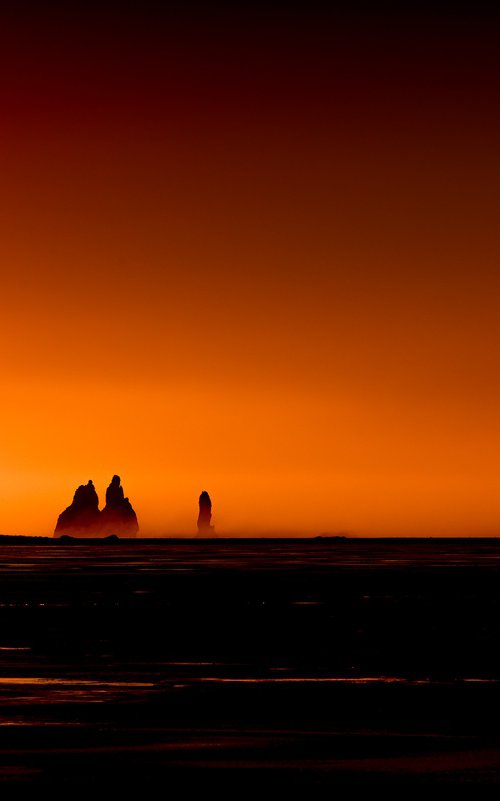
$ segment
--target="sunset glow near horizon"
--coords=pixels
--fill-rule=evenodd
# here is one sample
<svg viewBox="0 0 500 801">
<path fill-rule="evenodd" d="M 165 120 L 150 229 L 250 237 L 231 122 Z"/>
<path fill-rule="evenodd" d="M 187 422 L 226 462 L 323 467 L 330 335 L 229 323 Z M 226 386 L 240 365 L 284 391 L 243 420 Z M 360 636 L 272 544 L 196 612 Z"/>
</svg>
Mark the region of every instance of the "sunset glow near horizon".
<svg viewBox="0 0 500 801">
<path fill-rule="evenodd" d="M 64 18 L 4 19 L 0 36 L 2 127 L 0 134 L 2 277 L 0 328 L 3 340 L 1 383 L 0 533 L 49 535 L 78 485 L 93 479 L 102 504 L 111 476 L 117 472 L 138 515 L 141 536 L 194 535 L 199 492 L 208 489 L 213 501 L 213 521 L 218 535 L 315 534 L 472 536 L 500 534 L 500 313 L 498 40 L 487 19 L 356 16 L 223 13 L 97 16 L 84 24 L 69 10 Z"/>
</svg>

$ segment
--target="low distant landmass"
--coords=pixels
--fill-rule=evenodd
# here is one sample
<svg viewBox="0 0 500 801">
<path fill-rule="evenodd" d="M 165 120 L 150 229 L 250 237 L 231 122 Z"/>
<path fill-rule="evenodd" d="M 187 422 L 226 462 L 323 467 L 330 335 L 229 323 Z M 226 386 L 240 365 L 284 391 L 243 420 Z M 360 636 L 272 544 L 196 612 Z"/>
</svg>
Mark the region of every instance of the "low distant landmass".
<svg viewBox="0 0 500 801">
<path fill-rule="evenodd" d="M 95 538 L 108 537 L 112 535 L 134 538 L 138 535 L 139 527 L 136 514 L 128 498 L 124 496 L 124 492 L 119 475 L 114 475 L 106 492 L 106 504 L 103 510 L 99 510 L 99 500 L 92 479 L 85 485 L 81 485 L 76 489 L 72 503 L 59 516 L 54 533 L 54 537 L 60 537 L 65 535 L 74 537 Z"/>
</svg>

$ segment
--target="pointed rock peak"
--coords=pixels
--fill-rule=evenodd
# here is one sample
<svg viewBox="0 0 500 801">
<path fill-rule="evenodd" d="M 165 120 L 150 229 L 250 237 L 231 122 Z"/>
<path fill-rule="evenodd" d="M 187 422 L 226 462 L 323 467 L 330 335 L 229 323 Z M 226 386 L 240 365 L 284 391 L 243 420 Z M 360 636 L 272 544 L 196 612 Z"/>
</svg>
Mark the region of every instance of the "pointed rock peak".
<svg viewBox="0 0 500 801">
<path fill-rule="evenodd" d="M 200 507 L 202 506 L 211 508 L 212 505 L 210 497 L 208 492 L 204 490 L 203 490 L 199 498 L 199 503 Z"/>
<path fill-rule="evenodd" d="M 135 512 L 128 498 L 124 498 L 124 492 L 119 475 L 114 475 L 106 492 L 106 505 L 101 514 L 102 533 L 106 536 L 113 534 L 126 537 L 134 537 L 137 535 L 139 528 Z"/>
<path fill-rule="evenodd" d="M 81 485 L 76 489 L 71 505 L 64 510 L 59 517 L 56 525 L 55 534 L 58 535 L 67 534 L 73 536 L 79 536 L 90 537 L 98 535 L 100 522 L 99 501 L 93 482 L 90 480 L 86 485 Z"/>
<path fill-rule="evenodd" d="M 214 531 L 214 526 L 211 525 L 212 509 L 212 503 L 208 492 L 204 490 L 199 497 L 199 514 L 197 524 L 199 534 L 204 535 L 213 535 Z"/>
<path fill-rule="evenodd" d="M 76 489 L 73 500 L 73 505 L 94 507 L 97 508 L 99 503 L 97 493 L 91 479 L 86 485 L 81 485 Z"/>
<path fill-rule="evenodd" d="M 120 505 L 124 500 L 124 491 L 121 485 L 121 480 L 118 475 L 114 475 L 109 486 L 108 487 L 106 493 L 106 506 L 113 506 Z"/>
</svg>

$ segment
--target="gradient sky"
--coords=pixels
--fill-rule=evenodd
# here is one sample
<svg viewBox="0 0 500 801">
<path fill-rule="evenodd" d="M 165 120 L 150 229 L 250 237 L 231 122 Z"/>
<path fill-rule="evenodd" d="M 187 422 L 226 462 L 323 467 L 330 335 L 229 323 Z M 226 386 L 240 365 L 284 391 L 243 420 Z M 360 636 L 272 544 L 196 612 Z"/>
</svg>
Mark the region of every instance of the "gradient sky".
<svg viewBox="0 0 500 801">
<path fill-rule="evenodd" d="M 59 512 L 70 503 L 75 487 L 92 477 L 101 498 L 113 473 L 120 473 L 145 535 L 194 534 L 199 492 L 206 488 L 213 498 L 215 528 L 221 533 L 350 533 L 360 535 L 500 535 L 500 289 L 499 26 L 477 9 L 444 14 L 390 10 L 325 13 L 309 7 L 279 14 L 266 10 L 157 11 L 142 4 L 118 9 L 69 6 L 55 11 L 1 12 L 0 25 L 1 438 L 0 461 L 0 532 L 51 534 Z"/>
</svg>

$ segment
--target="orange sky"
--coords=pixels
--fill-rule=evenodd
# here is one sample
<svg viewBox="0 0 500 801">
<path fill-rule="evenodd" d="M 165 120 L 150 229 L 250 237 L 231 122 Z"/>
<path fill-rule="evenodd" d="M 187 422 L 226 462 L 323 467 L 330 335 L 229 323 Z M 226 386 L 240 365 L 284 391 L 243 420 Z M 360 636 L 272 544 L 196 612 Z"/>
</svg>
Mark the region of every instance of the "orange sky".
<svg viewBox="0 0 500 801">
<path fill-rule="evenodd" d="M 75 487 L 92 477 L 101 499 L 113 473 L 119 473 L 138 515 L 142 535 L 194 534 L 199 491 L 211 492 L 216 529 L 222 534 L 348 532 L 360 535 L 487 535 L 500 533 L 500 444 L 499 189 L 498 49 L 486 21 L 441 19 L 416 29 L 409 19 L 278 19 L 262 16 L 252 24 L 236 13 L 222 24 L 185 18 L 145 21 L 100 19 L 98 25 L 24 25 L 12 18 L 1 57 L 4 123 L 0 132 L 1 331 L 2 335 L 0 489 L 0 532 L 51 534 L 59 512 L 70 503 Z"/>
</svg>

